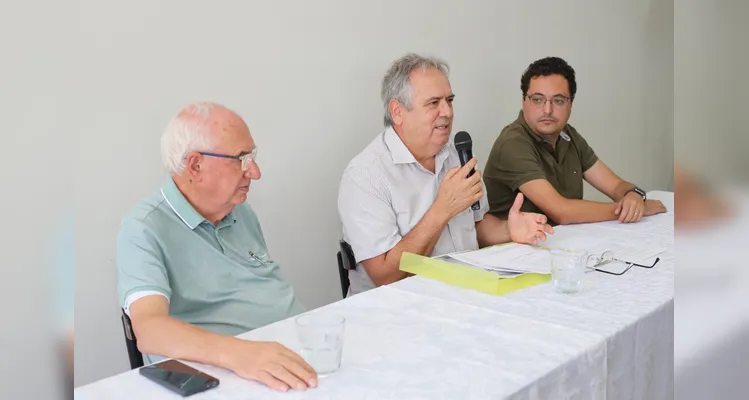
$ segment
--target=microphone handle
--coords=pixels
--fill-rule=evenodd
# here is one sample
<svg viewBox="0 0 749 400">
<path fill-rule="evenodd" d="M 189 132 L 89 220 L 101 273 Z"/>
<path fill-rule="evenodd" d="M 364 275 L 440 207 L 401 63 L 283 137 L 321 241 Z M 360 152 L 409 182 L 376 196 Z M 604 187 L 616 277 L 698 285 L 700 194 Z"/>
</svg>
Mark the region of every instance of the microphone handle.
<svg viewBox="0 0 749 400">
<path fill-rule="evenodd" d="M 461 149 L 459 150 L 458 150 L 460 162 L 461 162 L 461 167 L 463 166 L 470 161 L 473 156 L 472 153 L 473 152 L 469 149 Z M 471 177 L 475 172 L 475 168 L 472 168 L 467 177 Z"/>
<path fill-rule="evenodd" d="M 468 151 L 464 150 L 460 152 L 459 151 L 459 155 L 461 160 L 461 165 L 465 165 L 473 156 L 472 157 L 472 153 L 469 149 Z M 478 210 L 480 209 L 480 205 L 478 201 L 473 204 L 472 203 L 471 209 L 474 210 Z M 475 168 L 472 168 L 467 177 L 471 177 L 475 172 Z"/>
</svg>

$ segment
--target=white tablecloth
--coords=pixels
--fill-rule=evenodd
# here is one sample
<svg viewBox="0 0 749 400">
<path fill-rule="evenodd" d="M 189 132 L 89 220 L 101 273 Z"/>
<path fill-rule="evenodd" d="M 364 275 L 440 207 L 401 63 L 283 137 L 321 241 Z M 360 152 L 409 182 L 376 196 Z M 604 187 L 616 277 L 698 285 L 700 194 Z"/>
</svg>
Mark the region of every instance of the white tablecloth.
<svg viewBox="0 0 749 400">
<path fill-rule="evenodd" d="M 669 246 L 668 252 L 653 270 L 634 268 L 622 276 L 611 276 L 597 272 L 587 274 L 584 292 L 576 295 L 558 295 L 548 283 L 499 297 L 457 288 L 421 277 L 413 277 L 389 286 L 369 291 L 313 311 L 342 313 L 347 318 L 342 367 L 338 372 L 321 380 L 318 388 L 304 392 L 276 393 L 257 383 L 240 379 L 229 371 L 209 366 L 190 364 L 222 380 L 219 387 L 190 398 L 199 399 L 569 399 L 655 399 L 673 398 L 673 235 L 646 233 L 674 225 L 671 213 L 654 217 L 639 226 L 608 223 L 560 228 L 553 241 L 573 237 L 584 243 L 586 237 L 600 236 L 602 229 L 623 241 L 660 241 Z M 135 370 L 76 389 L 75 399 L 157 399 L 178 397 L 141 377 Z M 300 349 L 293 320 L 284 320 L 241 336 L 253 340 L 276 340 L 295 350 Z"/>
<path fill-rule="evenodd" d="M 597 272 L 587 273 L 584 292 L 576 295 L 562 295 L 551 290 L 551 284 L 540 285 L 499 297 L 453 287 L 428 279 L 418 278 L 401 281 L 390 287 L 436 298 L 493 310 L 499 313 L 551 324 L 594 335 L 605 351 L 606 399 L 673 399 L 674 333 L 674 264 L 673 213 L 652 216 L 643 224 L 622 225 L 617 222 L 558 227 L 557 232 L 549 241 L 549 246 L 558 240 L 579 242 L 582 249 L 587 239 L 609 235 L 624 243 L 661 243 L 667 250 L 653 270 L 635 267 L 622 276 L 615 276 Z M 562 386 L 556 390 L 541 391 L 541 398 L 587 398 L 583 397 L 568 397 Z M 650 194 L 662 198 L 669 210 L 673 210 L 673 196 L 665 193 Z M 536 398 L 529 394 L 526 398 Z M 664 233 L 651 234 L 656 231 Z"/>
</svg>

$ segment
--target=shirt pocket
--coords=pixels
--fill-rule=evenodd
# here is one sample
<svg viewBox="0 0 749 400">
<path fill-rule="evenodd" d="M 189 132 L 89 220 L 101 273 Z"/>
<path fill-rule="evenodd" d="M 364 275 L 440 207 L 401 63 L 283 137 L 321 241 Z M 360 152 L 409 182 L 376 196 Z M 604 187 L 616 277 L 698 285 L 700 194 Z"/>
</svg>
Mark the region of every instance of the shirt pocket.
<svg viewBox="0 0 749 400">
<path fill-rule="evenodd" d="M 477 243 L 474 216 L 473 210 L 469 207 L 455 216 L 450 222 L 450 234 L 455 251 L 474 250 L 478 248 Z"/>
<path fill-rule="evenodd" d="M 473 211 L 470 207 L 458 214 L 451 219 L 449 224 L 451 229 L 451 231 L 460 232 L 464 234 L 472 232 L 475 237 L 475 226 L 474 215 Z"/>
<path fill-rule="evenodd" d="M 395 216 L 395 222 L 397 226 L 397 233 L 402 237 L 409 233 L 425 214 L 432 205 L 434 200 L 430 198 L 429 194 L 423 190 L 409 189 L 398 189 L 402 192 L 392 198 L 392 205 Z"/>
</svg>

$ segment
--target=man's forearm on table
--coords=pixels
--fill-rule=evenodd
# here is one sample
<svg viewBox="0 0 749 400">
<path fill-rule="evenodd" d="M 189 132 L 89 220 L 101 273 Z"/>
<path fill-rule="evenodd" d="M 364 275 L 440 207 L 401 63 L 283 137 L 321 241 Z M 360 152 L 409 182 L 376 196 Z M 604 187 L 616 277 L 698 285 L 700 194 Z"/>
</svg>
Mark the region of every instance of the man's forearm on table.
<svg viewBox="0 0 749 400">
<path fill-rule="evenodd" d="M 138 341 L 138 349 L 145 354 L 153 354 L 171 358 L 180 359 L 228 368 L 230 358 L 234 347 L 239 339 L 229 336 L 221 335 L 168 316 L 151 316 L 133 325 Z"/>
</svg>

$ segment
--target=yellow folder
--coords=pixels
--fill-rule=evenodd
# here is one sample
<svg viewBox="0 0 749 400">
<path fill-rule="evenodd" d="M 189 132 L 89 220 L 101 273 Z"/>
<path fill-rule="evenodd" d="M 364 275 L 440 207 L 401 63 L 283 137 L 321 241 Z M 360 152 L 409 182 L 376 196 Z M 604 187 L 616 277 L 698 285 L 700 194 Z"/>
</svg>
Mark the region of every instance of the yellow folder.
<svg viewBox="0 0 749 400">
<path fill-rule="evenodd" d="M 503 295 L 514 291 L 550 281 L 551 274 L 527 273 L 511 277 L 502 278 L 495 273 L 463 265 L 456 264 L 411 253 L 403 252 L 400 262 L 400 270 L 410 273 L 441 281 L 448 284 L 464 288 L 476 290 L 485 293 L 496 295 Z"/>
</svg>

